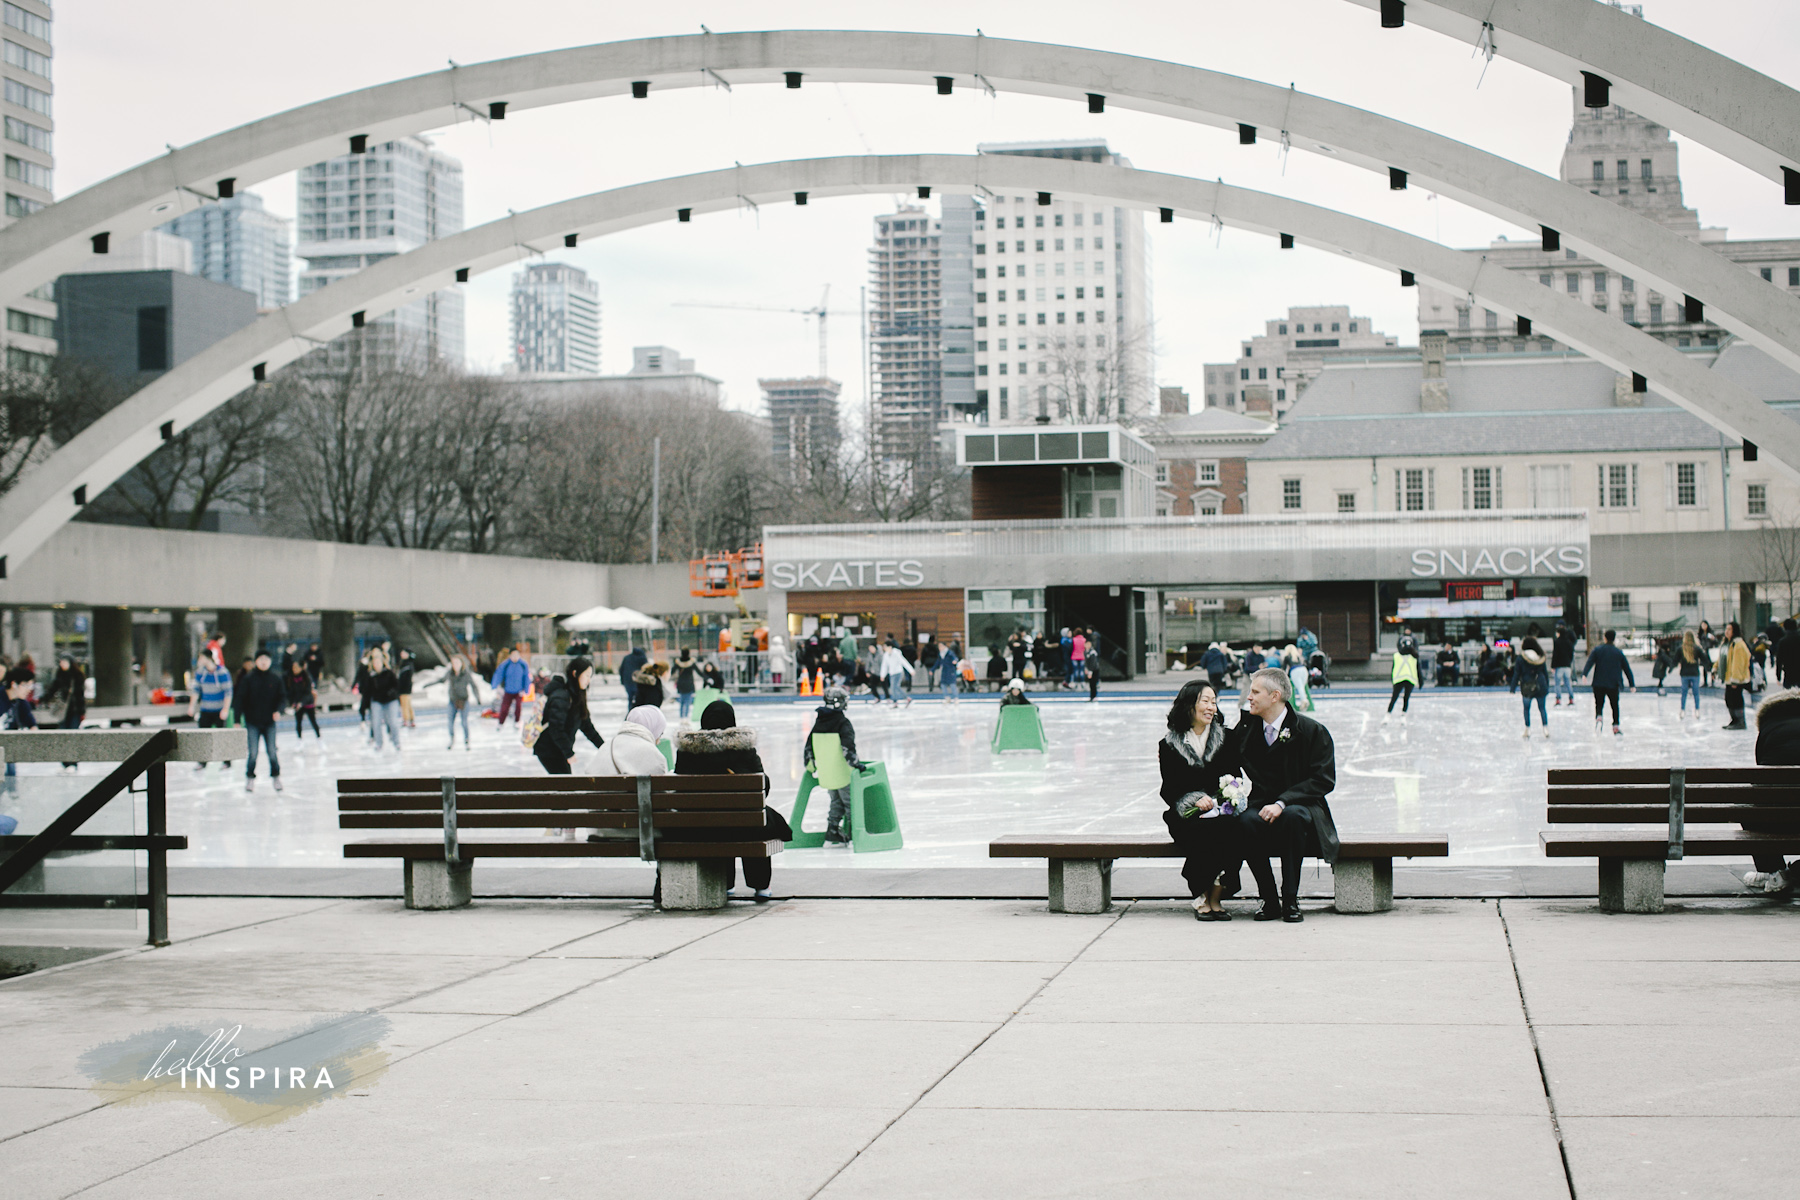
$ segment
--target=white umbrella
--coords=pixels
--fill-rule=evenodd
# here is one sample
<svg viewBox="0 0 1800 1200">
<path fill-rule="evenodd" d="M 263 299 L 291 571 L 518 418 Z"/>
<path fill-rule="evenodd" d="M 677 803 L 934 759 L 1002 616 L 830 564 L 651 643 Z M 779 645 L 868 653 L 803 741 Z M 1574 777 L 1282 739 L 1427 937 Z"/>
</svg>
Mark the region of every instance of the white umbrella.
<svg viewBox="0 0 1800 1200">
<path fill-rule="evenodd" d="M 613 610 L 614 615 L 623 623 L 612 627 L 622 629 L 641 629 L 648 630 L 665 628 L 665 622 L 628 607 L 620 607 Z"/>
<path fill-rule="evenodd" d="M 618 630 L 634 627 L 624 622 L 624 610 L 618 610 L 604 606 L 594 606 L 559 622 L 563 628 L 572 631 L 597 631 Z M 632 617 L 642 615 L 633 613 Z"/>
</svg>

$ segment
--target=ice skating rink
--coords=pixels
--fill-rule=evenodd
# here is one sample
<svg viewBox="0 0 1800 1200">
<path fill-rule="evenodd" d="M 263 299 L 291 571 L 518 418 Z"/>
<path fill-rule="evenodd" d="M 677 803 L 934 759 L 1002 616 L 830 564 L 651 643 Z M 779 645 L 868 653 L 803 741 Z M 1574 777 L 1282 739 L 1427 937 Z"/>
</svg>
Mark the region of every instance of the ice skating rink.
<svg viewBox="0 0 1800 1200">
<path fill-rule="evenodd" d="M 1727 716 L 1716 693 L 1707 698 L 1702 720 L 1679 719 L 1676 695 L 1623 695 L 1624 736 L 1594 732 L 1590 695 L 1578 691 L 1575 707 L 1550 708 L 1552 737 L 1523 739 L 1519 699 L 1504 690 L 1415 693 L 1410 717 L 1383 722 L 1386 697 L 1320 694 L 1315 714 L 1333 732 L 1340 773 L 1331 804 L 1342 831 L 1448 831 L 1455 864 L 1539 864 L 1546 768 L 1582 766 L 1735 765 L 1752 763 L 1753 733 L 1722 731 Z M 1049 754 L 991 754 L 987 743 L 998 705 L 993 697 L 967 698 L 954 707 L 928 697 L 900 709 L 851 702 L 861 756 L 888 764 L 906 842 L 902 850 L 862 855 L 840 848 L 786 852 L 780 863 L 785 868 L 985 866 L 988 839 L 1009 832 L 1161 834 L 1156 753 L 1168 700 L 1135 694 L 1093 702 L 1059 696 L 1039 697 L 1051 746 Z M 254 794 L 244 792 L 242 765 L 169 769 L 169 829 L 189 836 L 191 850 L 172 857 L 181 866 L 340 866 L 342 843 L 365 834 L 337 829 L 334 784 L 339 777 L 541 774 L 511 724 L 501 733 L 491 720 L 474 721 L 473 749 L 446 750 L 442 711 L 424 710 L 399 753 L 376 754 L 355 724 L 336 723 L 298 743 L 284 724 L 279 741 L 285 792 L 273 791 L 263 763 Z M 803 772 L 801 749 L 815 701 L 760 701 L 738 705 L 739 723 L 755 727 L 773 786 L 770 804 L 789 813 Z M 21 764 L 21 796 L 68 793 L 65 805 L 86 785 L 49 765 Z M 607 737 L 623 715 L 623 700 L 595 698 L 595 723 Z M 814 803 L 806 826 L 823 828 L 825 809 Z M 82 776 L 104 774 L 105 764 L 87 764 Z M 542 862 L 592 866 L 594 859 Z M 1228 719 L 1236 720 L 1235 698 L 1227 697 Z"/>
</svg>

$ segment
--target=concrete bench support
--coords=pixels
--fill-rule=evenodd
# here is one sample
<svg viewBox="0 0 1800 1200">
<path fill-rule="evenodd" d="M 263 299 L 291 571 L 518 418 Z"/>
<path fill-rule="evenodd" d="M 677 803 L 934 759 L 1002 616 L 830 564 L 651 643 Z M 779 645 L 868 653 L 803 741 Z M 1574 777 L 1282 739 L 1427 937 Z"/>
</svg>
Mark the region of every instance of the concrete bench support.
<svg viewBox="0 0 1800 1200">
<path fill-rule="evenodd" d="M 720 909 L 726 905 L 727 871 L 735 873 L 736 863 L 732 860 L 665 860 L 659 863 L 660 891 L 660 905 L 663 909 L 688 911 Z"/>
<path fill-rule="evenodd" d="M 1339 913 L 1361 914 L 1390 911 L 1393 907 L 1393 862 L 1390 857 L 1356 859 L 1342 858 L 1333 866 L 1334 907 Z"/>
<path fill-rule="evenodd" d="M 1112 860 L 1061 859 L 1051 858 L 1048 865 L 1048 906 L 1050 911 L 1087 914 L 1107 913 L 1111 903 L 1111 882 Z"/>
<path fill-rule="evenodd" d="M 1661 859 L 1647 860 L 1603 857 L 1598 860 L 1599 883 L 1598 888 L 1599 908 L 1607 912 L 1658 913 L 1665 911 L 1665 862 Z"/>
<path fill-rule="evenodd" d="M 408 859 L 404 860 L 404 884 L 405 906 L 410 909 L 441 910 L 468 906 L 472 895 L 472 861 L 448 863 L 440 859 Z"/>
</svg>

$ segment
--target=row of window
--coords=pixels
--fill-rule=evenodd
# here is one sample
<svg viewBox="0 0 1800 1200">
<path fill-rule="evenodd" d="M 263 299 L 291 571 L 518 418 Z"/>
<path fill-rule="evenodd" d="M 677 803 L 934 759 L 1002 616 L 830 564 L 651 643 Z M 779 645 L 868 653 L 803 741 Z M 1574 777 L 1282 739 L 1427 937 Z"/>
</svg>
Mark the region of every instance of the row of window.
<svg viewBox="0 0 1800 1200">
<path fill-rule="evenodd" d="M 1074 324 L 1087 324 L 1087 311 L 1077 310 L 1074 315 Z M 1094 310 L 1093 319 L 1095 324 L 1103 324 L 1105 320 L 1105 310 Z M 1064 325 L 1069 323 L 1065 312 L 1056 312 L 1055 317 L 1055 325 Z M 1047 313 L 1040 312 L 1036 314 L 1036 325 L 1048 325 Z M 1019 313 L 1015 324 L 1022 326 L 1027 324 L 1027 314 Z M 997 325 L 1004 327 L 1007 323 L 1006 314 L 999 314 L 996 319 Z M 986 293 L 976 293 L 977 304 L 986 303 Z M 977 327 L 986 327 L 986 316 L 977 317 Z M 1019 291 L 1018 302 L 1025 302 L 1024 290 Z M 1045 298 L 1040 294 L 1037 299 L 1042 302 Z M 1004 302 L 1004 296 L 1000 296 L 999 302 Z"/>
<path fill-rule="evenodd" d="M 48 191 L 53 189 L 53 169 L 8 154 L 4 159 L 5 177 Z"/>
<path fill-rule="evenodd" d="M 1045 302 L 1049 297 L 1047 288 L 1039 287 L 1035 289 L 1036 302 Z M 1060 301 L 1067 299 L 1067 290 L 1065 286 L 1054 287 L 1054 299 Z M 1001 289 L 994 293 L 994 303 L 999 304 L 1007 303 L 1007 290 Z M 1085 285 L 1074 287 L 1075 299 L 1082 300 L 1087 298 Z M 1094 290 L 1094 299 L 1104 299 L 1104 285 L 1095 285 Z M 988 292 L 977 292 L 976 304 L 987 304 Z M 1016 302 L 1025 302 L 1027 298 L 1025 289 L 1016 289 Z"/>
<path fill-rule="evenodd" d="M 1049 273 L 1059 277 L 1065 276 L 1067 263 L 1059 261 L 1054 264 L 1054 271 Z M 1093 274 L 1098 277 L 1104 277 L 1106 273 L 1104 261 L 1095 260 Z M 1078 260 L 1074 262 L 1074 275 L 1083 275 L 1087 273 L 1085 260 Z M 1024 278 L 1028 275 L 1024 264 L 1020 264 L 1014 271 L 1014 278 Z M 1037 262 L 1035 266 L 1035 277 L 1044 277 L 1046 273 L 1044 262 Z M 995 278 L 1007 278 L 1007 268 L 1004 264 L 995 268 Z M 987 279 L 987 268 L 975 268 L 975 279 Z"/>
<path fill-rule="evenodd" d="M 1217 484 L 1218 480 L 1218 462 L 1214 460 L 1196 460 L 1194 464 L 1194 480 L 1197 485 Z M 1157 484 L 1166 484 L 1170 482 L 1171 460 L 1157 460 L 1155 477 Z"/>
<path fill-rule="evenodd" d="M 1791 266 L 1786 268 L 1786 275 L 1787 285 L 1791 287 L 1800 287 L 1800 267 Z M 1760 271 L 1760 277 L 1765 281 L 1773 282 L 1776 268 L 1762 267 Z"/>
<path fill-rule="evenodd" d="M 1034 215 L 1033 225 L 1038 228 L 1044 228 L 1046 224 L 1045 214 L 1039 213 Z M 1055 227 L 1063 227 L 1065 218 L 1062 213 L 1054 213 L 1051 224 Z M 1007 217 L 997 215 L 994 219 L 996 229 L 1005 229 L 1007 225 Z M 1012 218 L 1014 228 L 1025 228 L 1027 219 L 1024 215 Z M 1077 226 L 1083 225 L 1084 213 L 1077 212 L 1072 215 L 1072 225 Z M 1100 226 L 1103 222 L 1103 213 L 1094 213 L 1093 225 Z"/>
<path fill-rule="evenodd" d="M 1704 510 L 1709 507 L 1705 461 L 1664 463 L 1665 507 L 1670 510 Z M 1634 510 L 1639 507 L 1639 466 L 1635 463 L 1596 463 L 1598 508 L 1609 511 Z M 1527 499 L 1531 508 L 1573 508 L 1572 469 L 1568 463 L 1527 466 Z M 1393 476 L 1394 511 L 1428 511 L 1437 509 L 1437 469 L 1432 467 L 1394 469 Z M 1461 472 L 1461 509 L 1484 510 L 1505 508 L 1502 467 L 1462 467 Z M 1746 494 L 1746 513 L 1759 517 L 1768 515 L 1766 483 L 1749 483 Z M 1283 509 L 1302 510 L 1302 479 L 1287 478 L 1282 481 Z M 1354 511 L 1354 492 L 1338 492 L 1338 511 Z"/>
<path fill-rule="evenodd" d="M 9 39 L 0 39 L 0 54 L 8 65 L 33 73 L 47 80 L 51 78 L 51 57 L 39 53 Z"/>
<path fill-rule="evenodd" d="M 52 25 L 51 21 L 13 3 L 7 2 L 0 9 L 0 17 L 6 26 L 16 29 L 47 44 L 51 42 Z"/>
<path fill-rule="evenodd" d="M 1629 159 L 1616 159 L 1616 180 L 1620 182 L 1630 182 Z M 1653 160 L 1649 158 L 1641 158 L 1640 163 L 1641 180 L 1647 184 L 1654 179 Z M 1606 178 L 1606 160 L 1592 160 L 1592 179 L 1596 182 L 1604 182 Z"/>
<path fill-rule="evenodd" d="M 1300 322 L 1294 324 L 1294 333 L 1303 334 L 1307 332 L 1306 323 Z M 1285 336 L 1289 331 L 1289 325 L 1281 322 L 1278 326 L 1278 334 Z M 1312 332 L 1319 333 L 1325 332 L 1323 323 L 1314 322 L 1312 326 Z M 1347 332 L 1354 333 L 1359 332 L 1359 322 L 1351 321 Z M 1340 322 L 1330 322 L 1330 332 L 1340 332 Z M 1249 354 L 1248 346 L 1245 355 Z"/>
<path fill-rule="evenodd" d="M 1063 252 L 1065 248 L 1065 238 L 1051 239 L 1054 252 Z M 1046 252 L 1046 239 L 1034 239 L 1035 252 L 1041 253 Z M 1006 240 L 998 240 L 994 244 L 996 254 L 1006 254 Z M 973 251 L 977 256 L 987 254 L 987 243 L 976 243 Z M 1093 238 L 1093 250 L 1098 251 L 1104 250 L 1104 238 L 1097 236 Z M 1079 252 L 1084 250 L 1084 238 L 1074 238 L 1073 250 Z M 1015 253 L 1026 253 L 1026 241 L 1017 240 L 1015 244 Z"/>
<path fill-rule="evenodd" d="M 29 109 L 47 117 L 52 116 L 52 98 L 48 93 L 13 79 L 7 77 L 4 82 L 4 99 L 8 103 Z"/>
<path fill-rule="evenodd" d="M 6 216 L 15 218 L 26 216 L 45 207 L 44 202 L 10 193 L 6 193 L 5 206 Z"/>
<path fill-rule="evenodd" d="M 8 331 L 46 338 L 55 338 L 55 322 L 53 318 L 12 309 L 8 309 L 6 314 Z"/>
<path fill-rule="evenodd" d="M 1016 350 L 1023 352 L 1030 348 L 1028 337 L 1019 337 L 1011 340 L 1016 342 Z M 1036 350 L 1045 351 L 1051 348 L 1047 338 L 1041 336 L 1036 339 Z M 1097 334 L 1094 338 L 1095 349 L 1106 349 L 1106 334 Z M 1076 349 L 1085 349 L 1087 345 L 1087 338 L 1078 334 L 1073 341 Z M 998 338 L 996 349 L 1001 352 L 1009 350 L 1009 338 Z M 986 352 L 989 347 L 988 341 L 977 341 L 974 348 L 979 352 Z M 1068 342 L 1060 336 L 1057 340 L 1057 349 L 1066 348 Z"/>
<path fill-rule="evenodd" d="M 5 116 L 3 122 L 5 138 L 48 154 L 52 153 L 52 135 L 49 131 L 30 123 L 11 116 Z"/>
</svg>

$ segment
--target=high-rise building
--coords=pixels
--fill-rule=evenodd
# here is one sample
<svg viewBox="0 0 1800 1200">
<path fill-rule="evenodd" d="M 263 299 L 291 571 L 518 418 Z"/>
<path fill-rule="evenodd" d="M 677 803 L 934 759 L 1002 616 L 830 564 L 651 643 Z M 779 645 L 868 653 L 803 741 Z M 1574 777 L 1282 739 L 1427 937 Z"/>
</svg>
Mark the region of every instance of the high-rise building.
<svg viewBox="0 0 1800 1200">
<path fill-rule="evenodd" d="M 52 34 L 53 8 L 42 0 L 6 0 L 0 7 L 0 35 L 4 39 L 0 61 L 0 79 L 3 83 L 5 202 L 4 224 L 53 203 Z M 28 295 L 17 298 L 8 306 L 3 341 L 6 348 L 5 362 L 8 369 L 47 373 L 56 350 L 53 284 L 48 283 Z"/>
<path fill-rule="evenodd" d="M 136 389 L 257 319 L 258 301 L 251 293 L 178 270 L 148 269 L 64 274 L 56 281 L 57 333 L 61 355 L 101 368 Z"/>
<path fill-rule="evenodd" d="M 1353 315 L 1347 306 L 1290 307 L 1284 317 L 1265 321 L 1265 333 L 1242 341 L 1242 354 L 1234 363 L 1205 365 L 1206 407 L 1218 407 L 1274 420 L 1290 409 L 1327 360 L 1399 353 L 1396 338 L 1374 330 L 1369 317 Z"/>
<path fill-rule="evenodd" d="M 296 255 L 307 262 L 298 277 L 301 297 L 374 263 L 463 229 L 463 186 L 461 161 L 436 150 L 426 138 L 410 136 L 371 146 L 366 153 L 340 156 L 299 171 Z M 439 361 L 460 367 L 464 350 L 464 307 L 462 291 L 453 285 L 371 320 L 366 328 L 336 340 L 324 349 L 325 362 L 335 370 L 349 364 L 353 347 L 361 346 L 366 364 Z"/>
<path fill-rule="evenodd" d="M 1134 421 L 1157 413 L 1158 399 L 1153 375 L 1151 286 L 1143 218 L 1136 210 L 1060 198 L 1041 205 L 1037 194 L 997 194 L 986 198 L 950 197 L 944 201 L 946 238 L 954 211 L 965 208 L 971 213 L 974 366 L 975 418 L 996 424 Z M 1130 165 L 1128 161 L 1097 140 L 981 144 L 977 152 Z M 961 302 L 950 294 L 946 267 L 945 309 Z"/>
<path fill-rule="evenodd" d="M 600 366 L 600 308 L 598 288 L 582 270 L 562 263 L 533 263 L 514 275 L 511 296 L 511 328 L 514 369 L 521 373 L 567 373 L 598 374 Z"/>
<path fill-rule="evenodd" d="M 293 299 L 292 262 L 292 221 L 266 212 L 262 198 L 253 192 L 241 192 L 228 199 L 193 210 L 162 227 L 163 232 L 188 240 L 193 245 L 193 274 L 247 291 L 256 296 L 261 309 L 281 307 Z"/>
<path fill-rule="evenodd" d="M 836 456 L 839 445 L 838 397 L 842 387 L 838 381 L 819 377 L 789 379 L 762 379 L 758 381 L 764 396 L 771 435 L 772 452 L 775 462 L 796 477 L 807 477 Z"/>
<path fill-rule="evenodd" d="M 910 461 L 936 449 L 938 427 L 944 416 L 941 337 L 942 305 L 939 251 L 941 226 L 923 206 L 902 205 L 896 212 L 876 217 L 874 246 L 871 251 L 868 305 L 873 452 L 887 462 Z"/>
</svg>

